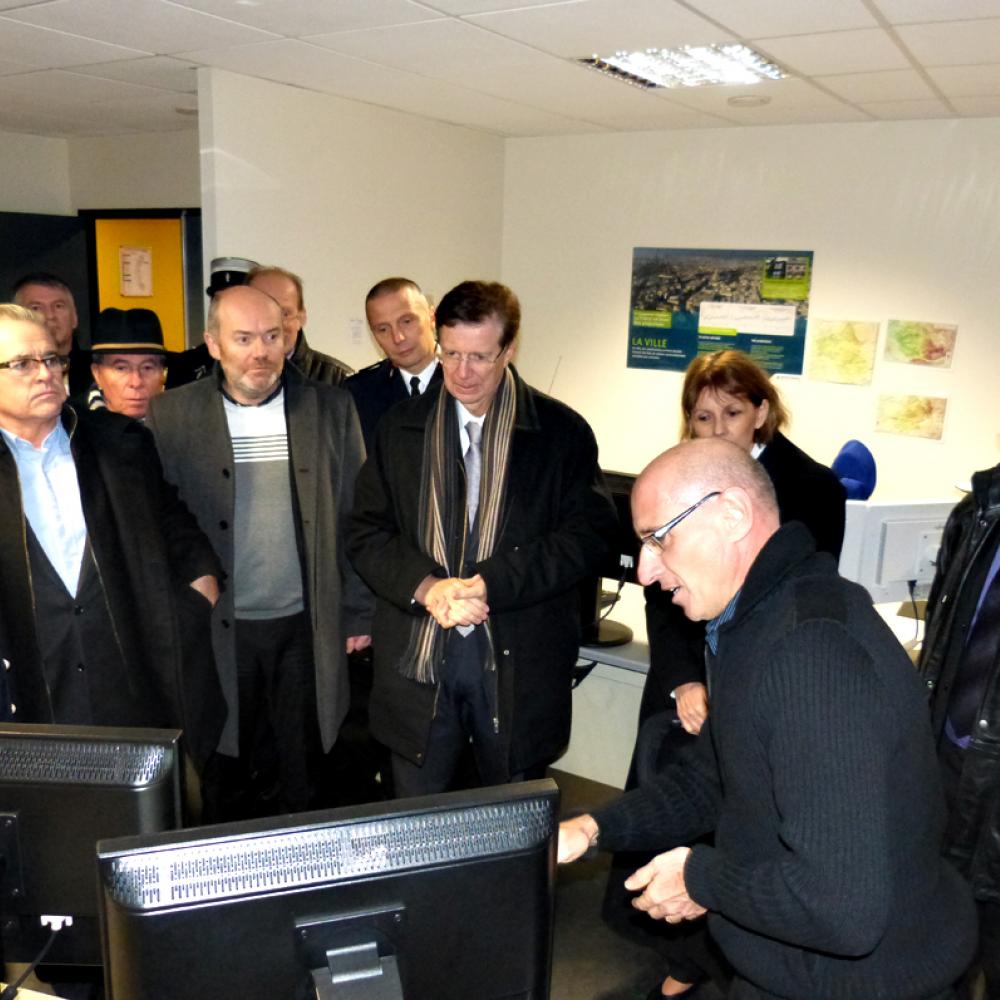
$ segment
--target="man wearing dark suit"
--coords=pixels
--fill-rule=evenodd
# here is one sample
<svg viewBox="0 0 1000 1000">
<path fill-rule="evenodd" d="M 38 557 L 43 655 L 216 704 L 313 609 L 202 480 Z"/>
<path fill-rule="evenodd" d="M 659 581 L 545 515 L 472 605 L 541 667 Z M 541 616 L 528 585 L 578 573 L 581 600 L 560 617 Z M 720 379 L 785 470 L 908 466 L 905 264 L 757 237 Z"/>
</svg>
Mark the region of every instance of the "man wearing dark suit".
<svg viewBox="0 0 1000 1000">
<path fill-rule="evenodd" d="M 359 476 L 349 541 L 350 557 L 377 597 L 373 642 L 375 673 L 370 712 L 373 735 L 391 749 L 395 791 L 402 796 L 440 791 L 450 784 L 470 739 L 480 782 L 489 785 L 542 772 L 567 744 L 570 729 L 571 675 L 580 638 L 578 583 L 597 569 L 616 516 L 602 483 L 594 434 L 580 415 L 523 383 L 511 365 L 521 313 L 512 290 L 496 283 L 463 282 L 443 298 L 436 314 L 443 383 L 387 412 L 378 427 L 374 450 Z"/>
<path fill-rule="evenodd" d="M 303 327 L 307 320 L 302 279 L 296 274 L 281 267 L 256 265 L 250 270 L 247 277 L 247 284 L 264 292 L 276 300 L 282 311 L 282 327 L 286 359 L 292 363 L 306 378 L 338 387 L 354 371 L 348 365 L 331 356 L 314 349 L 307 343 Z"/>
<path fill-rule="evenodd" d="M 230 714 L 207 778 L 206 811 L 212 820 L 314 808 L 320 795 L 322 752 L 331 748 L 347 709 L 346 654 L 368 644 L 371 597 L 345 561 L 340 535 L 364 452 L 351 397 L 340 389 L 309 381 L 285 362 L 280 307 L 267 293 L 238 285 L 216 294 L 209 311 L 205 341 L 218 366 L 215 375 L 156 397 L 146 422 L 154 433 L 168 479 L 175 483 L 213 542 L 227 575 L 227 586 L 213 617 L 213 647 Z"/>
<path fill-rule="evenodd" d="M 8 629 L 9 709 L 15 721 L 91 725 L 182 727 L 196 762 L 203 762 L 221 730 L 225 709 L 212 663 L 184 657 L 185 639 L 199 632 L 207 640 L 211 606 L 218 598 L 219 561 L 194 518 L 164 479 L 150 434 L 139 424 L 109 411 L 79 412 L 65 403 L 65 357 L 56 353 L 54 340 L 32 312 L 15 305 L 0 305 L 0 602 Z"/>
<path fill-rule="evenodd" d="M 408 278 L 392 277 L 381 280 L 368 291 L 365 304 L 367 321 L 376 341 L 387 357 L 383 360 L 358 372 L 345 381 L 344 386 L 353 395 L 358 412 L 367 451 L 371 452 L 376 428 L 383 415 L 395 404 L 413 395 L 422 393 L 442 377 L 435 354 L 434 313 L 418 285 Z"/>
</svg>

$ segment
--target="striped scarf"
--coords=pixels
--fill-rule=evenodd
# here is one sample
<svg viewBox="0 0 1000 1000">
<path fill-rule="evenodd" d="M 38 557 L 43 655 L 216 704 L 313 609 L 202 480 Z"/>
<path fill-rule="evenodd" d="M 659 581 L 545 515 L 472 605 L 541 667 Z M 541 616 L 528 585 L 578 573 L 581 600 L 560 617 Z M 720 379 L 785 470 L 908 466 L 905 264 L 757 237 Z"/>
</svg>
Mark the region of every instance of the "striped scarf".
<svg viewBox="0 0 1000 1000">
<path fill-rule="evenodd" d="M 465 560 L 465 548 L 468 532 L 466 505 L 462 501 L 459 464 L 454 457 L 459 449 L 459 430 L 453 398 L 442 385 L 435 409 L 430 417 L 425 437 L 422 462 L 419 519 L 422 551 L 445 569 L 447 577 L 460 576 Z M 475 562 L 481 562 L 491 555 L 497 538 L 506 491 L 510 447 L 516 416 L 516 386 L 513 373 L 508 366 L 484 421 L 481 445 L 482 458 L 478 513 L 478 544 Z M 400 665 L 401 674 L 422 683 L 437 683 L 436 667 L 441 658 L 446 632 L 432 616 L 414 619 L 406 654 Z M 484 625 L 488 636 L 486 671 L 494 669 L 495 659 L 491 626 L 488 618 Z"/>
</svg>

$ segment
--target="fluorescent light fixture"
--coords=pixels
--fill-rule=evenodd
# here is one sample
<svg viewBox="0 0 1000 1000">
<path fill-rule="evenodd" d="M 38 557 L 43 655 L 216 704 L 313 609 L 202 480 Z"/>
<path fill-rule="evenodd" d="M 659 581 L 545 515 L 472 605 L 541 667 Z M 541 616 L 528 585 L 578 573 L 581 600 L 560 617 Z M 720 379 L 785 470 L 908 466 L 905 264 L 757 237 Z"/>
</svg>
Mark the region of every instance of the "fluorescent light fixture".
<svg viewBox="0 0 1000 1000">
<path fill-rule="evenodd" d="M 787 75 L 781 68 L 750 48 L 739 44 L 723 44 L 703 46 L 684 46 L 674 49 L 651 49 L 641 52 L 617 52 L 613 56 L 603 57 L 597 55 L 579 60 L 583 64 L 628 83 L 647 89 L 718 84 L 753 84 L 765 79 L 782 79 Z"/>
</svg>

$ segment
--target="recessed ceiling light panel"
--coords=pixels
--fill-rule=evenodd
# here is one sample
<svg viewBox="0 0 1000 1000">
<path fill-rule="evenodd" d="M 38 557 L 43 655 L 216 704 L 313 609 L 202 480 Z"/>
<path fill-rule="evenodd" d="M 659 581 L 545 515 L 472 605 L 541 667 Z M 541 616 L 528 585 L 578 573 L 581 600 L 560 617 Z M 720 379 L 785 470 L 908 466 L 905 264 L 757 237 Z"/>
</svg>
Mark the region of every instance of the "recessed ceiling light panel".
<svg viewBox="0 0 1000 1000">
<path fill-rule="evenodd" d="M 674 49 L 649 49 L 642 52 L 618 52 L 611 56 L 603 57 L 596 54 L 579 62 L 628 83 L 645 88 L 663 88 L 720 84 L 753 84 L 765 79 L 782 79 L 787 75 L 781 68 L 750 48 L 737 44 L 685 46 Z"/>
</svg>

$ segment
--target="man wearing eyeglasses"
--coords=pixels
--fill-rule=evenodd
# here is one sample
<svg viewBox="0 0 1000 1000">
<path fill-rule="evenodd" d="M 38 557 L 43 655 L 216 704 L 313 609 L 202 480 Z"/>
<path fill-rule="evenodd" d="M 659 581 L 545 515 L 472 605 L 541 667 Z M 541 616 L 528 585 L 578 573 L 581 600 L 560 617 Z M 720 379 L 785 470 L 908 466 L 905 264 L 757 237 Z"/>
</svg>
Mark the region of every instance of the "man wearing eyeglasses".
<svg viewBox="0 0 1000 1000">
<path fill-rule="evenodd" d="M 480 783 L 490 785 L 539 774 L 563 749 L 569 739 L 571 671 L 579 643 L 578 582 L 596 570 L 616 518 L 599 473 L 594 434 L 580 415 L 525 384 L 512 365 L 521 311 L 514 292 L 499 283 L 468 281 L 447 292 L 437 309 L 438 356 L 443 370 L 443 383 L 387 412 L 378 427 L 373 452 L 359 475 L 348 553 L 378 599 L 373 637 L 374 677 L 370 714 L 373 735 L 391 749 L 395 792 L 401 796 L 437 792 L 448 788 L 470 740 Z"/>
<path fill-rule="evenodd" d="M 203 646 L 207 641 L 210 610 L 218 596 L 219 561 L 194 518 L 164 479 L 150 435 L 139 424 L 107 411 L 78 413 L 67 404 L 63 376 L 68 362 L 34 312 L 13 304 L 0 305 L 0 602 L 8 628 L 12 710 L 15 721 L 118 726 L 182 726 L 195 761 L 203 762 L 221 732 L 225 708 L 214 669 L 201 670 L 183 656 L 185 634 L 200 633 Z"/>
<path fill-rule="evenodd" d="M 839 577 L 833 556 L 817 552 L 812 537 L 800 522 L 779 525 L 777 501 L 767 472 L 740 447 L 718 438 L 686 441 L 649 464 L 631 495 L 633 520 L 642 544 L 639 581 L 664 588 L 690 619 L 706 621 L 706 669 L 713 707 L 695 745 L 676 763 L 602 809 L 561 824 L 558 857 L 565 864 L 595 845 L 611 850 L 667 850 L 627 878 L 636 909 L 674 924 L 708 914 L 709 929 L 737 974 L 728 996 L 742 998 L 819 997 L 949 998 L 976 945 L 976 919 L 968 886 L 941 856 L 945 813 L 922 687 L 902 647 L 878 617 L 864 589 Z M 714 830 L 714 845 L 685 846 Z"/>
</svg>

